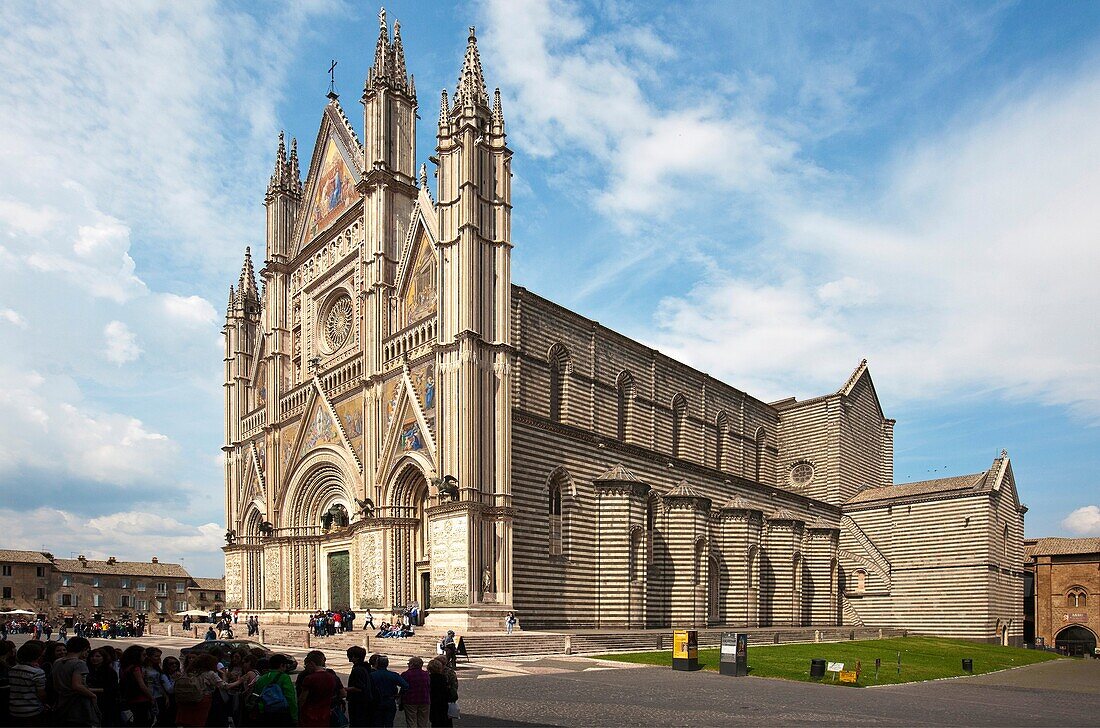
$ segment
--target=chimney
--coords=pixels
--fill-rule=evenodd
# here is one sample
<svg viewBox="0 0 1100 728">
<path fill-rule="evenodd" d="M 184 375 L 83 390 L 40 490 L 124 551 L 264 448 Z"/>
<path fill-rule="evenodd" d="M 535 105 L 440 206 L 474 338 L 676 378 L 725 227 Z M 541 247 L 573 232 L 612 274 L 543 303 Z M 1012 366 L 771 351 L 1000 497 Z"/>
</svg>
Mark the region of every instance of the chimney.
<svg viewBox="0 0 1100 728">
<path fill-rule="evenodd" d="M 107 558 L 107 563 L 112 565 L 116 563 L 117 561 L 116 557 L 112 556 L 111 556 Z"/>
<path fill-rule="evenodd" d="M 81 554 L 80 554 L 77 559 L 80 563 L 81 561 L 82 568 L 87 568 L 87 559 L 85 555 Z"/>
<path fill-rule="evenodd" d="M 151 560 L 151 563 L 155 564 L 159 563 L 159 561 L 158 557 L 154 556 L 153 556 Z"/>
</svg>

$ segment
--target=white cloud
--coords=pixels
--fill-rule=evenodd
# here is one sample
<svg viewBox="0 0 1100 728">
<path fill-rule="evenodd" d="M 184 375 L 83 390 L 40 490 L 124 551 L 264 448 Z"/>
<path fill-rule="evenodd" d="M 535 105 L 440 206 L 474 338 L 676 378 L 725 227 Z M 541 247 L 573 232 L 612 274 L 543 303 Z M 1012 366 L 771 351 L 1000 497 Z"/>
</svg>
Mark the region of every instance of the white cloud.
<svg viewBox="0 0 1100 728">
<path fill-rule="evenodd" d="M 1082 536 L 1100 536 L 1100 506 L 1090 505 L 1073 510 L 1062 522 L 1062 526 L 1073 533 Z"/>
<path fill-rule="evenodd" d="M 1100 337 L 1089 335 L 1100 299 L 1094 273 L 1100 269 L 1100 206 L 1100 168 L 1095 163 L 1100 131 L 1091 120 L 1100 115 L 1100 75 L 1090 72 L 1002 92 L 988 108 L 973 109 L 953 128 L 897 158 L 877 197 L 827 209 L 794 194 L 771 212 L 784 231 L 761 256 L 778 264 L 755 279 L 729 274 L 697 285 L 691 293 L 663 301 L 658 344 L 739 385 L 785 370 L 790 394 L 813 395 L 838 384 L 862 356 L 869 358 L 882 394 L 921 399 L 964 389 L 997 389 L 1007 396 L 1069 406 L 1088 420 L 1100 421 Z"/>
<path fill-rule="evenodd" d="M 18 312 L 10 308 L 2 308 L 0 311 L 0 320 L 17 327 L 21 329 L 26 329 L 28 326 L 26 319 Z"/>
<path fill-rule="evenodd" d="M 106 345 L 105 354 L 108 360 L 119 365 L 134 361 L 141 355 L 142 349 L 138 346 L 136 336 L 125 323 L 116 320 L 108 323 L 104 329 L 104 337 Z"/>
<path fill-rule="evenodd" d="M 572 184 L 594 185 L 595 207 L 624 229 L 633 230 L 650 220 L 671 217 L 700 194 L 735 191 L 747 195 L 758 189 L 772 189 L 786 170 L 798 167 L 797 145 L 768 126 L 763 119 L 725 99 L 712 88 L 706 100 L 677 103 L 672 95 L 659 101 L 645 95 L 643 80 L 659 73 L 658 63 L 669 60 L 675 53 L 649 26 L 625 25 L 602 36 L 587 22 L 577 4 L 560 0 L 495 0 L 487 3 L 488 27 L 483 47 L 503 92 L 510 101 L 505 115 L 518 132 L 513 137 L 525 152 L 542 157 L 584 155 L 597 161 L 584 167 L 590 173 L 570 175 Z"/>
<path fill-rule="evenodd" d="M 159 296 L 160 303 L 166 313 L 174 319 L 188 326 L 198 327 L 207 326 L 215 322 L 217 318 L 217 313 L 212 305 L 205 299 L 197 295 L 183 296 L 168 293 Z"/>
<path fill-rule="evenodd" d="M 45 377 L 37 372 L 21 373 L 0 368 L 0 428 L 0 482 L 9 482 L 21 472 L 44 469 L 60 478 L 68 477 L 121 487 L 148 486 L 163 487 L 172 484 L 178 464 L 179 446 L 167 436 L 151 430 L 140 420 L 124 415 L 96 410 L 79 400 L 79 390 L 65 378 Z"/>
<path fill-rule="evenodd" d="M 121 560 L 148 561 L 155 555 L 163 562 L 181 563 L 194 576 L 220 576 L 225 572 L 219 549 L 224 543 L 222 536 L 224 528 L 214 523 L 191 525 L 167 516 L 141 510 L 123 511 L 90 518 L 57 508 L 40 508 L 29 512 L 0 509 L 0 529 L 5 535 L 5 543 L 11 547 L 37 550 L 44 547 L 58 558 L 67 558 L 72 554 L 82 554 L 93 559 L 105 559 L 112 555 Z"/>
</svg>

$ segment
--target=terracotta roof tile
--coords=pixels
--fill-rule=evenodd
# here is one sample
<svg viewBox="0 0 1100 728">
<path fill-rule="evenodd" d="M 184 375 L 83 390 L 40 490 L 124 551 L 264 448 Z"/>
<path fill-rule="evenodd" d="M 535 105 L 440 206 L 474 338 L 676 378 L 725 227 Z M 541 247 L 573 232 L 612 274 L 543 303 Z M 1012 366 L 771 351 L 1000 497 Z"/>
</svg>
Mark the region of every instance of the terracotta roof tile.
<svg viewBox="0 0 1100 728">
<path fill-rule="evenodd" d="M 1024 551 L 1027 557 L 1039 555 L 1062 555 L 1100 553 L 1100 538 L 1060 538 L 1053 537 L 1025 541 Z"/>
<path fill-rule="evenodd" d="M 85 563 L 75 559 L 56 559 L 54 563 L 57 569 L 64 572 L 110 574 L 191 579 L 190 575 L 180 564 L 164 563 L 118 561 L 111 563 L 105 561 L 88 559 Z"/>
<path fill-rule="evenodd" d="M 596 481 L 620 481 L 643 482 L 635 475 L 622 464 L 617 464 L 612 467 L 595 478 Z"/>
<path fill-rule="evenodd" d="M 0 550 L 0 561 L 22 563 L 47 564 L 53 563 L 41 552 L 32 551 L 11 550 Z"/>
<path fill-rule="evenodd" d="M 190 588 L 211 591 L 224 591 L 225 586 L 225 582 L 224 578 L 193 578 L 194 585 Z"/>
<path fill-rule="evenodd" d="M 866 488 L 846 502 L 852 504 L 879 501 L 930 494 L 941 494 L 971 490 L 976 492 L 986 489 L 989 471 L 984 471 L 980 473 L 879 487 Z"/>
</svg>

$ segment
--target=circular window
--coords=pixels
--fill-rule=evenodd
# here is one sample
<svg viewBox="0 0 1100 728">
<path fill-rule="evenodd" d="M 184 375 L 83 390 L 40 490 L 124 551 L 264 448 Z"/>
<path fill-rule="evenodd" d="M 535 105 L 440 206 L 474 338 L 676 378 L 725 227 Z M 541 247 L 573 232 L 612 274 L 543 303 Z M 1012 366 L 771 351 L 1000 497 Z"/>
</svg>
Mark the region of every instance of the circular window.
<svg viewBox="0 0 1100 728">
<path fill-rule="evenodd" d="M 350 296 L 345 293 L 335 298 L 328 308 L 322 319 L 324 328 L 324 339 L 330 351 L 335 351 L 345 344 L 351 331 L 354 317 L 353 305 Z"/>
<path fill-rule="evenodd" d="M 815 473 L 812 465 L 807 462 L 800 462 L 792 465 L 790 469 L 789 478 L 790 483 L 794 486 L 800 488 L 807 486 L 813 479 Z"/>
</svg>

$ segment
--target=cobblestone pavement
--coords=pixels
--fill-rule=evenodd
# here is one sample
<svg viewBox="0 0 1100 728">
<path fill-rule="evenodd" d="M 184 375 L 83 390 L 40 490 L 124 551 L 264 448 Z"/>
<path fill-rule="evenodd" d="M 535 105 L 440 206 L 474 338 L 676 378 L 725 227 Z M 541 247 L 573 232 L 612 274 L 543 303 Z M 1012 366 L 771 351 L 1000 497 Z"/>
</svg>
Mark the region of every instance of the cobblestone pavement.
<svg viewBox="0 0 1100 728">
<path fill-rule="evenodd" d="M 863 689 L 758 678 L 731 678 L 708 672 L 675 672 L 666 668 L 630 666 L 581 658 L 548 657 L 531 659 L 505 658 L 459 662 L 461 728 L 486 726 L 702 726 L 802 724 L 900 726 L 964 726 L 1098 725 L 1100 714 L 1100 660 L 1062 660 L 976 677 Z M 141 644 L 158 644 L 169 655 L 194 642 L 190 639 L 157 637 L 140 639 Z M 328 665 L 346 675 L 346 657 L 331 651 Z M 287 649 L 301 661 L 307 650 Z M 398 671 L 404 669 L 404 660 L 395 660 Z M 113 643 L 124 647 L 129 641 L 117 640 Z"/>
</svg>

